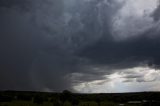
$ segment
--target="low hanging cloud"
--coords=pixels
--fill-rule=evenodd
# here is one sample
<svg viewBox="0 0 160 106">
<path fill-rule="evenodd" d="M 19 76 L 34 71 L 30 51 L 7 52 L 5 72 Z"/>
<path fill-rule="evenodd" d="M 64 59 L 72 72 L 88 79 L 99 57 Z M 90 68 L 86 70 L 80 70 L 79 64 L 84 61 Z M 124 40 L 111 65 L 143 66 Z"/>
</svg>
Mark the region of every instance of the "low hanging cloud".
<svg viewBox="0 0 160 106">
<path fill-rule="evenodd" d="M 85 82 L 81 82 L 81 83 L 75 86 L 74 85 L 74 90 L 75 89 L 80 92 L 98 93 L 109 92 L 107 93 L 114 92 L 130 92 L 149 91 L 159 91 L 159 84 L 160 78 L 159 80 L 160 74 L 159 70 L 155 71 L 155 69 L 153 69 L 147 66 L 141 66 L 139 67 L 129 68 L 125 69 L 121 69 L 116 71 L 109 75 L 104 75 L 105 78 L 103 79 L 89 81 Z"/>
<path fill-rule="evenodd" d="M 0 57 L 0 64 L 1 68 L 0 75 L 1 78 L 0 83 L 0 89 L 27 90 L 52 91 L 60 91 L 67 89 L 83 92 L 95 92 L 92 89 L 97 82 L 99 85 L 112 80 L 106 76 L 128 68 L 134 68 L 134 67 L 146 65 L 150 67 L 159 69 L 160 58 L 159 55 L 160 54 L 159 47 L 160 44 L 158 40 L 159 36 L 159 13 L 158 15 L 159 7 L 158 0 L 150 0 L 146 1 L 142 0 L 84 0 L 79 1 L 71 0 L 66 1 L 64 0 L 7 0 L 0 0 L 0 45 L 1 50 Z M 152 78 L 148 80 L 149 77 L 144 73 L 134 72 L 129 74 L 124 71 L 123 79 L 127 79 L 123 82 L 131 82 L 135 77 L 137 82 L 151 81 Z M 88 86 L 90 90 L 81 91 L 77 86 L 83 84 L 83 87 Z M 86 84 L 86 82 L 95 82 L 92 84 Z M 127 89 L 120 89 L 125 91 Z M 101 90 L 105 92 L 102 88 Z"/>
</svg>

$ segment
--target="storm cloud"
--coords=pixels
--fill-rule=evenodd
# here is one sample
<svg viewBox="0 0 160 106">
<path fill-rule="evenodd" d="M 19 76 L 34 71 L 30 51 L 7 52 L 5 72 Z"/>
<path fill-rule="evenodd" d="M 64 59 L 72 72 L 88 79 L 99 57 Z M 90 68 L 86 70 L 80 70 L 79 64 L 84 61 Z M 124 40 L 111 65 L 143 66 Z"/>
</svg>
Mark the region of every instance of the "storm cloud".
<svg viewBox="0 0 160 106">
<path fill-rule="evenodd" d="M 0 0 L 0 50 L 1 48 L 0 57 L 0 89 L 4 90 L 8 89 L 15 90 L 27 90 L 50 91 L 60 91 L 67 89 L 74 91 L 83 92 L 78 86 L 86 82 L 94 82 L 98 81 L 99 85 L 113 80 L 105 76 L 117 73 L 120 75 L 121 70 L 132 69 L 145 66 L 154 69 L 159 69 L 160 61 L 160 47 L 159 36 L 160 32 L 159 9 L 160 8 L 158 0 L 148 0 L 146 3 L 145 0 L 83 0 L 79 1 L 71 0 L 7 0 Z M 127 79 L 121 82 L 132 82 L 131 80 L 135 78 L 137 82 L 146 82 L 151 80 L 146 80 L 145 73 L 136 73 L 134 69 L 132 73 L 128 74 L 124 71 L 125 74 L 121 77 Z M 87 83 L 86 86 L 90 86 Z"/>
</svg>

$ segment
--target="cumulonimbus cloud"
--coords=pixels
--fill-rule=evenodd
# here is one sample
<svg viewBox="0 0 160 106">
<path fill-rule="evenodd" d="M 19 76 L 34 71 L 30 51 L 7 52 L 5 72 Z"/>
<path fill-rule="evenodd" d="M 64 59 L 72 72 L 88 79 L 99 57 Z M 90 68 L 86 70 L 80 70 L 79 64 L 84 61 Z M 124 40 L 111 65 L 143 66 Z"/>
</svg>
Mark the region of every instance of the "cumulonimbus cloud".
<svg viewBox="0 0 160 106">
<path fill-rule="evenodd" d="M 158 66 L 160 61 L 159 52 L 159 41 L 156 39 L 159 34 L 159 23 L 159 16 L 157 12 L 159 7 L 155 0 L 150 1 L 138 0 L 84 0 L 79 1 L 71 0 L 66 1 L 64 0 L 22 0 L 1 0 L 0 3 L 0 24 L 1 50 L 0 57 L 2 58 L 0 61 L 2 67 L 1 76 L 5 76 L 0 81 L 1 89 L 37 90 L 60 91 L 64 89 L 72 89 L 74 82 L 74 85 L 84 82 L 104 79 L 104 74 L 112 74 L 115 69 L 119 69 L 131 68 L 143 64 L 147 64 L 151 66 Z M 132 13 L 129 12 L 133 9 L 137 10 Z M 152 38 L 153 32 L 154 31 L 155 38 Z M 74 77 L 78 75 L 78 79 Z M 10 80 L 14 78 L 14 81 Z"/>
</svg>

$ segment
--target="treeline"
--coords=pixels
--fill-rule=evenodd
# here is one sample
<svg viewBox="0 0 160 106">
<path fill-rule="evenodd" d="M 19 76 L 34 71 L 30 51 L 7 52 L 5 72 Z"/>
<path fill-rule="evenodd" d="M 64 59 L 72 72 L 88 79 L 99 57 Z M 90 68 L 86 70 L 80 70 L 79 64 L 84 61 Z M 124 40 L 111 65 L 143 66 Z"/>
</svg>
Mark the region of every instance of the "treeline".
<svg viewBox="0 0 160 106">
<path fill-rule="evenodd" d="M 107 103 L 110 104 L 112 104 L 111 106 L 115 106 L 113 104 L 126 103 L 129 101 L 140 101 L 144 100 L 151 101 L 153 100 L 160 101 L 160 92 L 151 92 L 133 93 L 119 93 L 101 94 L 83 94 L 73 93 L 67 90 L 65 90 L 61 93 L 53 93 L 35 92 L 26 92 L 10 91 L 6 91 L 0 92 L 0 102 L 4 102 L 21 101 L 31 101 L 36 104 L 43 104 L 44 102 L 48 102 L 53 103 L 53 106 L 65 106 L 63 105 L 70 106 L 90 106 L 90 105 L 88 104 L 92 104 L 91 106 L 100 106 Z M 89 105 L 84 105 L 87 104 Z"/>
</svg>

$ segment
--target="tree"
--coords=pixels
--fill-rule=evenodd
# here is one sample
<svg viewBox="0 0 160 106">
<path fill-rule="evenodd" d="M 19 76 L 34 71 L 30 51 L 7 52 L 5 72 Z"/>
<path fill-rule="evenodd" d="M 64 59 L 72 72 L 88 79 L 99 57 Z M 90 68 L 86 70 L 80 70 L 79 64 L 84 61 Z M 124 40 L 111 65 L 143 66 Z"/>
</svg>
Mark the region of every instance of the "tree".
<svg viewBox="0 0 160 106">
<path fill-rule="evenodd" d="M 39 104 L 43 104 L 44 99 L 43 98 L 39 96 L 35 96 L 33 102 Z"/>
<path fill-rule="evenodd" d="M 71 101 L 72 99 L 72 93 L 69 91 L 68 90 L 64 90 L 60 96 L 60 100 L 64 103 L 66 101 Z"/>
</svg>

